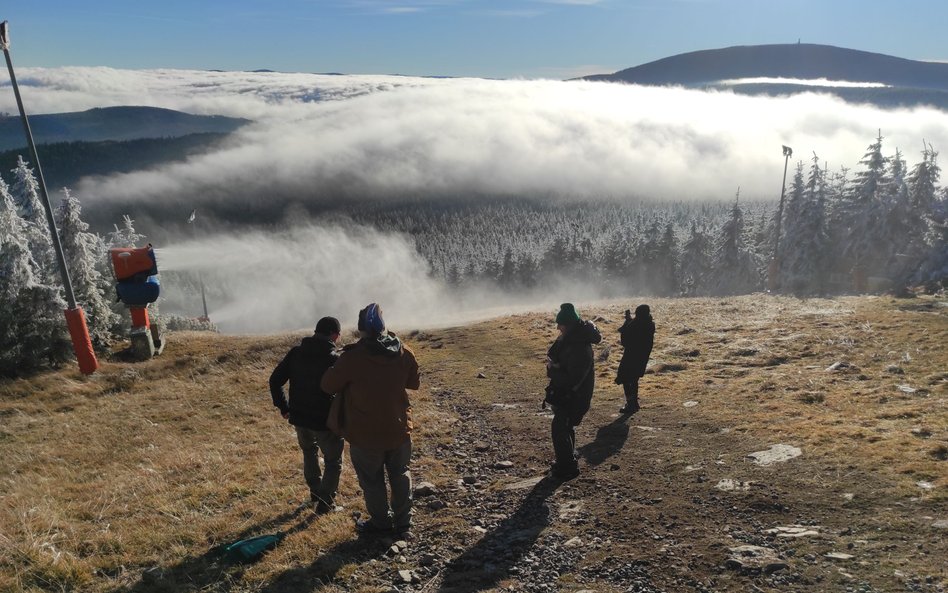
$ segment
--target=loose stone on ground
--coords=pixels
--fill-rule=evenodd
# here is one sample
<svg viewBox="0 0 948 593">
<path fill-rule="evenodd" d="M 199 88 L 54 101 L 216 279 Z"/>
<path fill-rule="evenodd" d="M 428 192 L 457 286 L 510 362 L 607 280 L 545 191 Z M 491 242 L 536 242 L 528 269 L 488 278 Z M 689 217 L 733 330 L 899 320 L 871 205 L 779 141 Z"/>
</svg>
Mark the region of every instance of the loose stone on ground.
<svg viewBox="0 0 948 593">
<path fill-rule="evenodd" d="M 756 574 L 762 573 L 769 574 L 788 568 L 788 563 L 779 558 L 774 550 L 766 547 L 751 545 L 742 545 L 728 549 L 732 553 L 725 562 L 725 567 L 733 570 L 737 570 L 743 573 Z"/>
<path fill-rule="evenodd" d="M 747 457 L 753 460 L 757 465 L 766 466 L 776 463 L 781 463 L 800 456 L 803 453 L 801 449 L 790 445 L 782 444 L 776 444 L 771 446 L 768 450 L 754 452 L 747 455 Z"/>
</svg>

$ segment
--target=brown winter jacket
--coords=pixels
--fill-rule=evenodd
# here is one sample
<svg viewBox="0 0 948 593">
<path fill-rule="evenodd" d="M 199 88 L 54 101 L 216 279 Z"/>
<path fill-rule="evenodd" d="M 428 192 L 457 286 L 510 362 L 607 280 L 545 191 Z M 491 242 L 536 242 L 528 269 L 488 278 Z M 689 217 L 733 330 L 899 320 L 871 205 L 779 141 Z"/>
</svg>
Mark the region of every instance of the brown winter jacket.
<svg viewBox="0 0 948 593">
<path fill-rule="evenodd" d="M 417 363 L 413 352 L 401 343 L 394 334 L 388 333 L 378 337 L 366 337 L 346 348 L 334 366 L 326 371 L 321 381 L 324 392 L 341 394 L 345 397 L 343 409 L 346 438 L 351 444 L 363 449 L 380 452 L 397 448 L 407 440 L 412 429 L 411 408 L 407 389 L 418 390 L 420 382 Z"/>
</svg>

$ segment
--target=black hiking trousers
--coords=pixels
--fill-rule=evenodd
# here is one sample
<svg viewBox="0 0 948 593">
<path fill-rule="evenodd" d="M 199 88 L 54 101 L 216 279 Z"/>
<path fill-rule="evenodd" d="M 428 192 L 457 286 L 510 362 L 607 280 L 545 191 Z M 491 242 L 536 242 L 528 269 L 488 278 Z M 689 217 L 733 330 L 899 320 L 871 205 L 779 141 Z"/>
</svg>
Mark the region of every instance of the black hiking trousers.
<svg viewBox="0 0 948 593">
<path fill-rule="evenodd" d="M 555 458 L 555 470 L 564 473 L 577 470 L 575 427 L 579 425 L 589 406 L 582 410 L 565 406 L 553 406 L 554 416 L 551 425 L 551 433 Z"/>
<path fill-rule="evenodd" d="M 623 388 L 627 405 L 631 407 L 632 406 L 638 407 L 638 389 L 639 377 L 635 377 L 629 382 L 623 384 Z"/>
</svg>

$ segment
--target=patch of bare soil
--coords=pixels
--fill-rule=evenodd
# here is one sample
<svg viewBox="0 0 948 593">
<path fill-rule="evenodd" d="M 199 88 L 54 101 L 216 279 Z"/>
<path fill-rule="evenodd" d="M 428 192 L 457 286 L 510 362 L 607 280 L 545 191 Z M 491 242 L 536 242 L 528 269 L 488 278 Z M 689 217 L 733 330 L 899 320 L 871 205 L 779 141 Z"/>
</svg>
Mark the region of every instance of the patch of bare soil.
<svg viewBox="0 0 948 593">
<path fill-rule="evenodd" d="M 515 316 L 459 328 L 403 334 L 423 366 L 423 387 L 415 396 L 415 540 L 407 543 L 357 540 L 350 515 L 363 507 L 348 463 L 339 496 L 345 511 L 316 519 L 301 503 L 305 493 L 294 439 L 270 405 L 265 385 L 269 371 L 295 337 L 233 338 L 192 334 L 173 336 L 164 358 L 142 365 L 111 363 L 92 380 L 67 370 L 0 386 L 1 533 L 0 587 L 12 590 L 209 591 L 945 591 L 948 550 L 948 372 L 948 308 L 931 299 L 851 298 L 803 301 L 755 295 L 736 299 L 649 300 L 658 328 L 650 371 L 642 381 L 642 411 L 631 417 L 618 416 L 622 389 L 612 383 L 621 352 L 616 331 L 628 302 L 579 307 L 584 316 L 596 319 L 605 339 L 597 349 L 597 384 L 592 409 L 578 429 L 581 476 L 564 484 L 544 475 L 552 459 L 548 410 L 542 409 L 543 357 L 555 333 L 551 312 Z M 218 544 L 278 530 L 288 534 L 282 543 L 255 565 L 233 567 L 221 561 Z"/>
</svg>

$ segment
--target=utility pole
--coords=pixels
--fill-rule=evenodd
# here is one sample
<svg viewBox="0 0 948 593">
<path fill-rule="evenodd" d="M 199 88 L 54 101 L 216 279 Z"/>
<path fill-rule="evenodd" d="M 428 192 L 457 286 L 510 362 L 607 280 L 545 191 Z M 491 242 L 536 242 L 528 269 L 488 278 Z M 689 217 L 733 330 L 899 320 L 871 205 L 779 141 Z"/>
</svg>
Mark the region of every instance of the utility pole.
<svg viewBox="0 0 948 593">
<path fill-rule="evenodd" d="M 779 287 L 780 260 L 779 245 L 781 231 L 782 215 L 784 206 L 786 177 L 789 159 L 792 155 L 792 149 L 784 144 L 782 147 L 785 159 L 785 163 L 776 223 L 776 229 L 774 243 L 773 258 L 770 263 L 768 278 L 768 289 L 772 291 Z"/>
<path fill-rule="evenodd" d="M 203 317 L 200 319 L 205 322 L 210 322 L 206 300 L 205 287 L 201 273 L 198 270 L 198 278 L 200 286 L 203 309 Z M 196 209 L 191 212 L 187 222 L 192 226 L 193 234 L 196 239 L 196 226 L 195 222 L 196 218 Z"/>
<path fill-rule="evenodd" d="M 61 243 L 55 223 L 41 166 L 28 119 L 19 90 L 10 53 L 9 23 L 4 20 L 0 25 L 0 45 L 3 49 L 10 78 L 32 160 L 36 172 L 41 197 L 67 300 L 68 308 L 65 312 L 67 324 L 81 371 L 85 374 L 92 374 L 99 366 L 92 348 L 84 313 L 81 307 L 77 304 Z"/>
</svg>

